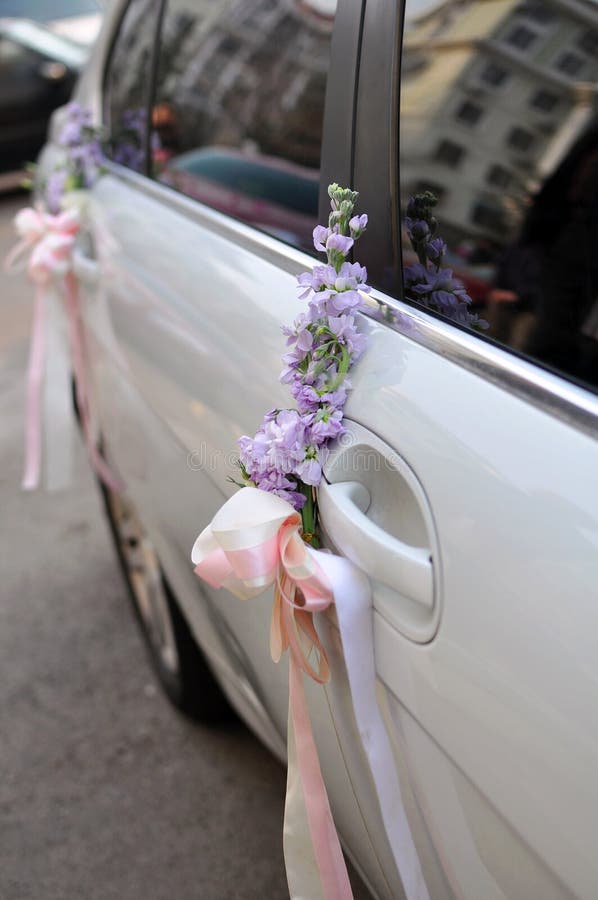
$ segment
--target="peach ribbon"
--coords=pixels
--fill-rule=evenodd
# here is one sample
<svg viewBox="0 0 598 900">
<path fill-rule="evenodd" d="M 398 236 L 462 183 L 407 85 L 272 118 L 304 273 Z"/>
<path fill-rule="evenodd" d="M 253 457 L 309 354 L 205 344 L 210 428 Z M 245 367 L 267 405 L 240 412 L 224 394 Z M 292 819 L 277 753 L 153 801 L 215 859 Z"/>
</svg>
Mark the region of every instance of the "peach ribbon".
<svg viewBox="0 0 598 900">
<path fill-rule="evenodd" d="M 290 895 L 293 900 L 346 900 L 353 896 L 320 768 L 304 691 L 302 672 L 321 685 L 329 679 L 328 661 L 311 617 L 335 602 L 357 726 L 374 782 L 384 824 L 406 900 L 429 900 L 419 861 L 405 813 L 392 751 L 377 703 L 373 642 L 371 595 L 368 578 L 348 560 L 307 546 L 301 538 L 301 515 L 284 499 L 248 486 L 234 494 L 216 514 L 210 525 L 198 537 L 191 552 L 196 574 L 214 588 L 224 587 L 242 599 L 250 599 L 274 585 L 274 602 L 270 637 L 271 653 L 275 662 L 289 649 L 289 713 L 287 794 L 285 806 L 284 849 Z"/>
<path fill-rule="evenodd" d="M 83 435 L 92 464 L 99 477 L 112 489 L 120 490 L 122 486 L 100 455 L 93 439 L 89 392 L 84 361 L 84 340 L 79 308 L 77 281 L 72 271 L 72 253 L 80 225 L 80 216 L 75 208 L 53 215 L 38 208 L 27 207 L 19 211 L 15 218 L 15 228 L 21 239 L 4 260 L 5 271 L 15 270 L 20 259 L 29 251 L 26 267 L 27 273 L 36 288 L 27 378 L 25 436 L 25 462 L 22 489 L 29 490 L 37 488 L 40 481 L 42 449 L 42 390 L 46 360 L 46 323 L 48 292 L 52 283 L 64 277 L 72 364 Z"/>
</svg>

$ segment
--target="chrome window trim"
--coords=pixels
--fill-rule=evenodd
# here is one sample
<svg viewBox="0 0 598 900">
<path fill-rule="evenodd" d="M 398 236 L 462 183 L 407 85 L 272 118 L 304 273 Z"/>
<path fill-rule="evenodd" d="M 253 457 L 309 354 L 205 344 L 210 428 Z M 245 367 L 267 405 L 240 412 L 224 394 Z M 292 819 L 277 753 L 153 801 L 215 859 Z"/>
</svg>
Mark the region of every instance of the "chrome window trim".
<svg viewBox="0 0 598 900">
<path fill-rule="evenodd" d="M 591 392 L 499 346 L 477 337 L 400 300 L 388 296 L 377 290 L 372 290 L 365 315 L 391 328 L 406 338 L 454 363 L 593 438 L 598 438 L 598 397 Z M 168 187 L 108 160 L 106 167 L 109 173 L 180 213 L 293 275 L 313 266 L 314 258 L 303 252 Z"/>
</svg>

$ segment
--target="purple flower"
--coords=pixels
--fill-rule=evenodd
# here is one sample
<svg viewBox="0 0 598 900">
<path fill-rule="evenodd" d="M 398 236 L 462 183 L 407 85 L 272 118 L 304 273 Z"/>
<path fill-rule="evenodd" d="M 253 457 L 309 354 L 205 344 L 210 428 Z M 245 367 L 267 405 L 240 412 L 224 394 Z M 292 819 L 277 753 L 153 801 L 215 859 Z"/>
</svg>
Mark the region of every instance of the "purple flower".
<svg viewBox="0 0 598 900">
<path fill-rule="evenodd" d="M 315 458 L 308 458 L 297 466 L 296 474 L 305 484 L 313 486 L 318 486 L 322 477 L 322 468 L 320 462 Z"/>
<path fill-rule="evenodd" d="M 47 181 L 45 191 L 45 199 L 49 212 L 56 215 L 61 209 L 61 202 L 62 196 L 65 190 L 68 177 L 68 172 L 64 169 L 57 169 L 50 174 Z"/>
<path fill-rule="evenodd" d="M 314 246 L 317 251 L 324 252 L 326 251 L 326 244 L 327 240 L 330 235 L 330 229 L 318 224 L 313 231 L 313 240 Z"/>
<path fill-rule="evenodd" d="M 88 188 L 96 181 L 102 169 L 103 155 L 97 129 L 93 128 L 91 112 L 76 103 L 72 103 L 67 106 L 65 121 L 58 135 L 57 141 L 65 150 L 66 161 L 65 165 L 66 177 L 64 187 L 69 183 L 69 189 Z M 49 191 L 50 201 L 55 205 L 57 192 L 58 178 Z"/>
<path fill-rule="evenodd" d="M 329 235 L 326 241 L 325 249 L 328 251 L 337 251 L 344 256 L 349 252 L 354 243 L 353 238 L 334 232 Z"/>
<path fill-rule="evenodd" d="M 299 412 L 305 416 L 314 412 L 318 409 L 320 402 L 320 398 L 313 386 L 303 383 L 301 379 L 296 379 L 291 386 L 291 392 L 296 402 Z"/>
<path fill-rule="evenodd" d="M 359 310 L 363 305 L 363 301 L 357 290 L 347 290 L 340 293 L 331 293 L 326 306 L 326 310 L 329 316 L 334 316 L 341 315 L 349 310 Z"/>
<path fill-rule="evenodd" d="M 75 145 L 79 143 L 81 139 L 81 125 L 78 121 L 70 120 L 63 127 L 58 135 L 57 142 L 59 145 L 66 146 Z"/>
<path fill-rule="evenodd" d="M 419 303 L 444 315 L 456 323 L 471 327 L 484 329 L 488 327 L 488 323 L 468 311 L 468 306 L 472 302 L 462 282 L 455 278 L 451 269 L 440 269 L 436 271 L 431 271 L 425 266 L 421 264 L 413 264 L 404 270 L 405 289 L 407 294 Z"/>
<path fill-rule="evenodd" d="M 349 227 L 351 236 L 355 239 L 359 238 L 368 225 L 368 218 L 367 214 L 361 214 L 363 215 L 355 216 L 349 220 Z"/>
<path fill-rule="evenodd" d="M 331 331 L 335 334 L 339 341 L 345 344 L 351 353 L 354 360 L 363 352 L 367 340 L 365 335 L 359 333 L 356 329 L 354 316 L 344 314 L 337 317 L 332 316 L 328 318 L 328 325 Z"/>
<path fill-rule="evenodd" d="M 304 483 L 311 486 L 318 486 L 322 478 L 322 466 L 325 460 L 326 453 L 323 448 L 319 448 L 313 445 L 309 445 L 306 450 L 305 458 L 296 466 L 295 471 L 296 476 Z"/>
<path fill-rule="evenodd" d="M 251 477 L 273 470 L 283 474 L 292 473 L 296 464 L 305 457 L 305 431 L 307 423 L 296 410 L 284 409 L 278 412 L 275 417 L 267 417 L 253 439 L 244 436 L 239 441 L 241 461 Z"/>
<path fill-rule="evenodd" d="M 431 232 L 428 223 L 424 220 L 414 220 L 408 217 L 404 219 L 405 228 L 412 243 L 417 244 L 427 241 L 431 238 Z"/>
<path fill-rule="evenodd" d="M 418 278 L 410 283 L 411 290 L 417 295 L 435 298 L 441 295 L 448 295 L 453 299 L 446 302 L 454 304 L 458 303 L 469 304 L 471 300 L 462 282 L 454 278 L 452 269 L 440 269 L 433 272 L 422 266 L 418 266 Z M 405 273 L 407 284 L 410 280 L 409 270 L 413 267 L 408 267 Z"/>
<path fill-rule="evenodd" d="M 367 270 L 358 263 L 354 263 L 344 262 L 334 280 L 334 288 L 339 291 L 350 289 L 354 290 L 358 288 L 365 291 L 371 290 L 365 283 L 367 280 Z"/>
<path fill-rule="evenodd" d="M 259 489 L 275 494 L 290 503 L 299 511 L 305 503 L 306 498 L 302 493 L 297 490 L 298 485 L 295 479 L 285 476 L 273 469 L 259 475 L 260 476 L 254 482 Z"/>
<path fill-rule="evenodd" d="M 341 409 L 328 404 L 321 407 L 315 415 L 314 419 L 309 429 L 309 436 L 312 443 L 318 446 L 326 441 L 334 439 L 346 431 L 342 423 L 343 417 L 342 409 Z"/>
<path fill-rule="evenodd" d="M 319 265 L 314 267 L 313 271 L 303 273 L 297 277 L 298 287 L 302 290 L 299 295 L 300 299 L 304 299 L 308 297 L 312 291 L 316 293 L 324 289 L 333 285 L 336 279 L 337 275 L 336 269 L 332 266 L 328 265 Z"/>
<path fill-rule="evenodd" d="M 301 314 L 295 321 L 294 325 L 291 329 L 287 326 L 282 326 L 282 331 L 287 337 L 287 346 L 294 346 L 304 355 L 310 351 L 313 345 L 313 336 L 308 327 L 312 324 L 309 318 L 305 314 Z"/>
<path fill-rule="evenodd" d="M 320 397 L 321 402 L 330 406 L 342 410 L 346 402 L 348 390 L 349 390 L 351 386 L 350 379 L 346 377 L 341 385 L 333 391 L 324 393 Z"/>
<path fill-rule="evenodd" d="M 447 251 L 447 246 L 445 241 L 441 238 L 435 238 L 426 244 L 426 255 L 430 261 L 440 264 Z"/>
</svg>

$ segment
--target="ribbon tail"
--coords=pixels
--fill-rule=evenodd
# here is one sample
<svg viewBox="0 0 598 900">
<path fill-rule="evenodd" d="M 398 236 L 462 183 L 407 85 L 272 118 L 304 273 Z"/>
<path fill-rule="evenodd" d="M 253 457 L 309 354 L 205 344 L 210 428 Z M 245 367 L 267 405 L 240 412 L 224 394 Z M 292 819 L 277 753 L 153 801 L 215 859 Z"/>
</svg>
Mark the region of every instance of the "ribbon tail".
<svg viewBox="0 0 598 900">
<path fill-rule="evenodd" d="M 46 326 L 46 355 L 44 397 L 44 434 L 45 482 L 47 490 L 52 491 L 60 490 L 68 486 L 71 480 L 73 451 L 74 419 L 71 392 L 71 368 L 60 300 L 55 289 L 50 288 L 47 293 Z"/>
<path fill-rule="evenodd" d="M 46 301 L 45 286 L 39 285 L 36 289 L 33 317 L 32 332 L 27 374 L 25 432 L 25 461 L 22 488 L 26 490 L 34 490 L 39 486 L 41 463 L 42 437 L 42 414 L 41 401 L 45 354 L 45 309 Z"/>
<path fill-rule="evenodd" d="M 289 663 L 289 752 L 284 827 L 284 854 L 291 900 L 352 900 L 353 896 L 344 859 L 334 824 L 322 775 L 305 697 L 301 671 L 291 651 Z"/>
<path fill-rule="evenodd" d="M 355 718 L 374 783 L 383 822 L 407 900 L 429 900 L 429 895 L 424 879 L 420 861 L 407 818 L 392 749 L 377 700 L 371 589 L 367 577 L 347 559 L 330 554 L 309 550 L 317 555 L 318 562 L 334 586 L 337 614 Z"/>
<path fill-rule="evenodd" d="M 23 239 L 14 246 L 4 259 L 3 266 L 4 271 L 8 273 L 18 271 L 17 264 L 18 261 L 22 256 L 31 246 L 31 242 L 27 239 Z M 24 269 L 25 265 L 23 264 L 20 268 Z"/>
<path fill-rule="evenodd" d="M 98 451 L 93 435 L 90 399 L 84 357 L 84 339 L 81 319 L 79 311 L 77 281 L 70 271 L 65 277 L 66 301 L 69 323 L 69 333 L 77 403 L 81 421 L 82 432 L 91 463 L 97 475 L 108 488 L 116 492 L 123 491 L 122 482 L 113 473 Z"/>
</svg>

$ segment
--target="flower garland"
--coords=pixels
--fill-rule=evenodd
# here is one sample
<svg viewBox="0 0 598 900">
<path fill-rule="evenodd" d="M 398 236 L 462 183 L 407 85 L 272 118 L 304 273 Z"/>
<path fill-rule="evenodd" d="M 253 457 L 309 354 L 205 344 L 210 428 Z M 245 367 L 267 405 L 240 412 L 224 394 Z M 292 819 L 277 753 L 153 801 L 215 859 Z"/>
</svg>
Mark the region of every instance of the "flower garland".
<svg viewBox="0 0 598 900">
<path fill-rule="evenodd" d="M 283 326 L 289 351 L 283 356 L 284 368 L 280 376 L 281 383 L 289 384 L 297 409 L 274 409 L 268 412 L 254 437 L 244 436 L 239 440 L 242 483 L 273 493 L 291 503 L 302 514 L 304 538 L 317 547 L 317 510 L 316 489 L 321 481 L 329 442 L 344 433 L 343 410 L 350 385 L 349 370 L 365 349 L 366 337 L 357 330 L 355 313 L 366 307 L 361 293 L 369 292 L 366 269 L 359 264 L 347 261 L 347 256 L 367 227 L 367 215 L 353 215 L 358 193 L 333 183 L 328 189 L 331 206 L 328 227 L 318 225 L 313 232 L 314 248 L 326 254 L 328 262 L 298 276 L 299 297 L 308 300 L 308 311 L 300 314 L 292 327 Z"/>
<path fill-rule="evenodd" d="M 46 182 L 42 186 L 42 194 L 48 213 L 57 214 L 64 207 L 67 196 L 72 192 L 90 189 L 104 171 L 103 161 L 104 159 L 102 134 L 101 130 L 93 125 L 91 111 L 74 102 L 65 107 L 64 122 L 56 137 L 56 144 L 63 150 L 63 162 L 49 174 Z"/>
<path fill-rule="evenodd" d="M 366 269 L 346 259 L 367 225 L 367 215 L 353 215 L 358 193 L 333 183 L 328 190 L 331 207 L 328 226 L 317 226 L 313 233 L 315 250 L 326 253 L 327 262 L 297 277 L 301 298 L 308 300 L 308 308 L 290 327 L 282 326 L 288 344 L 280 380 L 289 386 L 297 407 L 269 411 L 255 435 L 240 438 L 240 487 L 197 538 L 191 554 L 196 574 L 214 588 L 224 587 L 242 599 L 255 597 L 271 586 L 275 589 L 269 645 L 275 663 L 289 651 L 288 771 L 283 844 L 291 900 L 350 900 L 351 888 L 319 764 L 303 686 L 303 673 L 320 685 L 329 679 L 328 659 L 312 618 L 335 603 L 356 724 L 378 799 L 380 812 L 407 900 L 430 900 L 406 816 L 392 751 L 377 701 L 371 589 L 367 577 L 347 559 L 318 549 L 317 493 L 330 442 L 344 433 L 343 412 L 350 384 L 349 369 L 365 350 L 366 338 L 357 328 L 356 313 L 365 309 L 364 295 L 369 292 Z"/>
<path fill-rule="evenodd" d="M 78 284 L 73 268 L 73 252 L 85 207 L 88 190 L 103 172 L 103 158 L 100 131 L 92 125 L 91 113 L 75 102 L 66 106 L 65 119 L 56 141 L 63 150 L 63 160 L 40 186 L 42 202 L 19 211 L 15 217 L 15 227 L 20 240 L 4 261 L 6 271 L 15 270 L 23 254 L 29 253 L 26 265 L 28 277 L 36 287 L 27 381 L 25 423 L 25 460 L 22 486 L 25 491 L 37 488 L 40 484 L 44 424 L 47 452 L 47 484 L 50 489 L 67 486 L 70 477 L 69 434 L 74 428 L 70 398 L 73 377 L 81 427 L 91 463 L 99 478 L 115 491 L 122 489 L 122 484 L 109 468 L 97 449 L 93 434 L 91 400 L 85 365 L 85 336 L 79 308 Z M 64 345 L 63 330 L 59 324 L 60 312 L 66 312 L 70 357 Z M 64 295 L 60 303 L 52 288 L 62 281 Z M 33 177 L 37 167 L 29 166 L 29 171 Z M 48 383 L 42 395 L 44 378 Z M 27 186 L 34 187 L 32 177 Z"/>
</svg>

